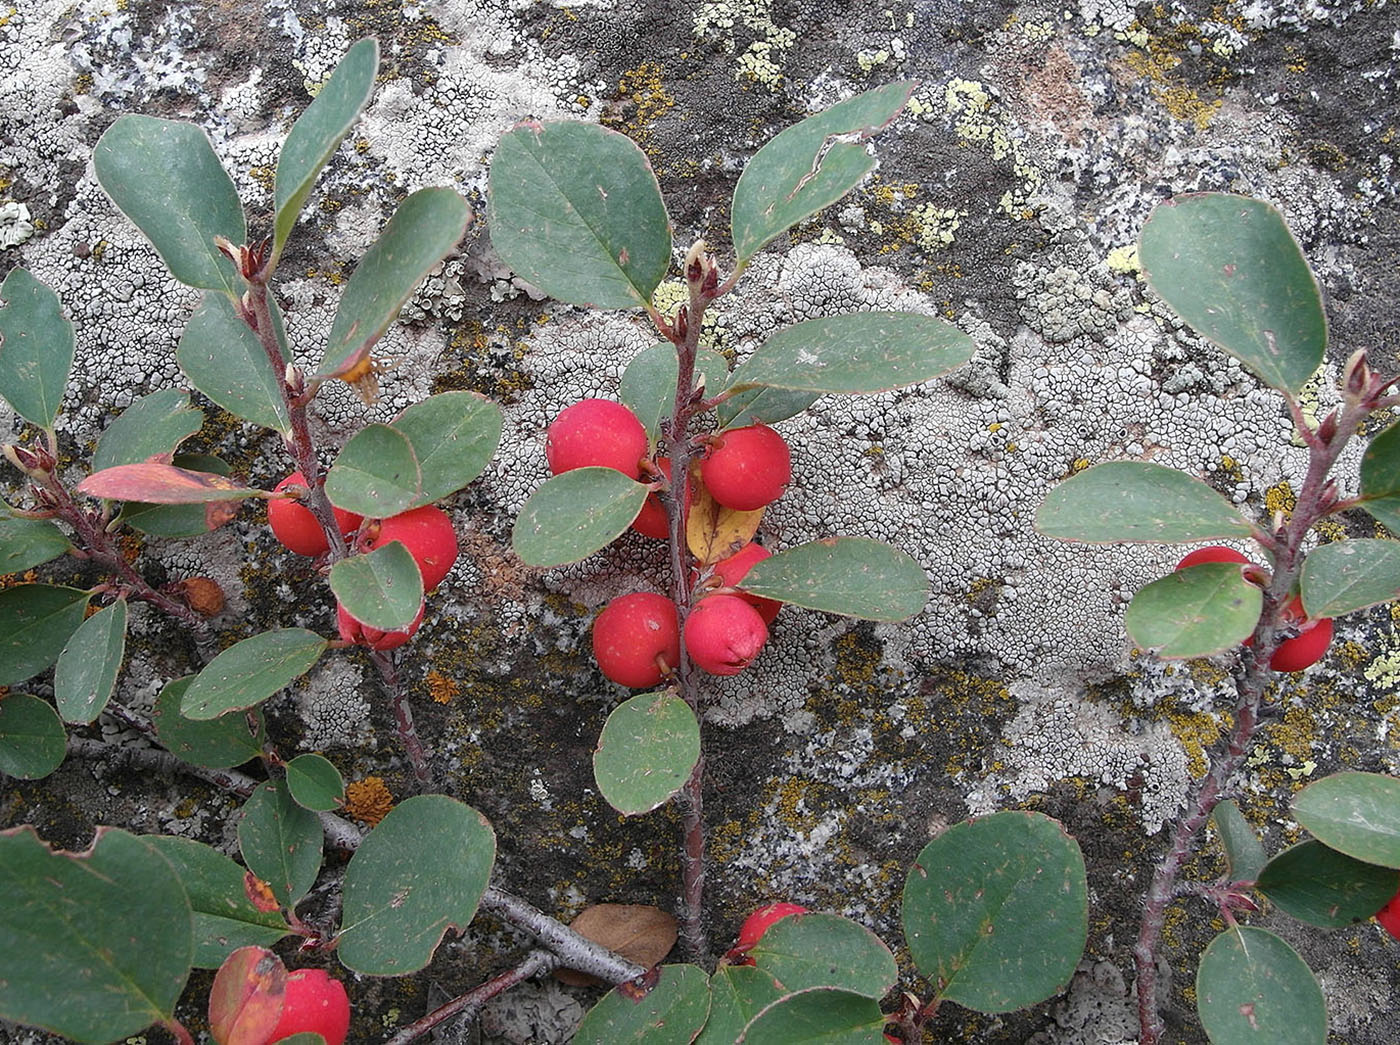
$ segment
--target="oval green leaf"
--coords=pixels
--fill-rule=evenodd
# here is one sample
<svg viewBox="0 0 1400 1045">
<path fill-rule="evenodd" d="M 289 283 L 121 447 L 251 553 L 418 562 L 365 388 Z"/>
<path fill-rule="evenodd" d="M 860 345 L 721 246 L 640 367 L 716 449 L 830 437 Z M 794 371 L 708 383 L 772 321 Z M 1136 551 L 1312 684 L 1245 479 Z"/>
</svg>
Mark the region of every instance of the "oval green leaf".
<svg viewBox="0 0 1400 1045">
<path fill-rule="evenodd" d="M 1234 800 L 1227 800 L 1217 804 L 1211 815 L 1211 819 L 1226 854 L 1230 877 L 1235 881 L 1252 881 L 1256 879 L 1267 861 L 1267 856 L 1257 831 L 1245 818 Z"/>
<path fill-rule="evenodd" d="M 558 300 L 582 306 L 623 309 L 647 305 L 671 262 L 671 230 L 659 187 L 645 154 L 625 136 L 596 124 L 571 121 L 525 122 L 509 130 L 499 141 L 490 169 L 488 225 L 493 248 L 517 274 Z"/>
<path fill-rule="evenodd" d="M 317 376 L 339 376 L 361 362 L 397 315 L 424 277 L 459 243 L 471 219 L 471 209 L 456 191 L 446 188 L 419 189 L 404 200 L 379 237 L 363 257 L 347 284 L 333 320 L 328 346 Z"/>
<path fill-rule="evenodd" d="M 235 186 L 214 151 L 206 132 L 193 124 L 132 114 L 120 116 L 103 134 L 94 149 L 93 160 L 98 181 L 119 208 L 151 242 L 176 280 L 193 287 L 236 294 L 233 264 L 214 245 L 218 235 L 238 246 L 246 241 L 246 224 Z"/>
<path fill-rule="evenodd" d="M 80 1042 L 96 1045 L 135 1034 L 152 1023 L 168 1021 L 186 982 L 194 953 L 191 908 L 182 885 L 168 861 L 148 842 L 120 830 L 99 826 L 91 849 L 81 854 L 51 850 L 28 825 L 0 834 L 0 878 L 5 898 L 0 914 L 0 1018 L 40 1027 Z"/>
<path fill-rule="evenodd" d="M 344 782 L 337 768 L 321 754 L 307 753 L 295 757 L 285 766 L 287 786 L 294 801 L 305 809 L 321 812 L 334 810 L 342 804 L 344 797 Z"/>
<path fill-rule="evenodd" d="M 620 381 L 619 398 L 641 421 L 649 436 L 654 438 L 659 434 L 662 421 L 670 419 L 673 413 L 678 375 L 677 348 L 669 342 L 660 342 L 641 351 L 627 364 Z M 728 384 L 728 364 L 724 357 L 711 350 L 698 349 L 696 359 L 697 382 L 703 380 L 707 395 L 715 395 Z"/>
<path fill-rule="evenodd" d="M 969 361 L 976 347 L 971 337 L 943 319 L 906 312 L 867 311 L 797 322 L 776 332 L 736 370 L 731 385 L 737 388 L 749 384 L 816 393 L 877 393 L 928 381 Z"/>
<path fill-rule="evenodd" d="M 1182 542 L 1250 536 L 1253 529 L 1225 498 L 1203 482 L 1174 469 L 1146 462 L 1120 461 L 1097 465 L 1076 474 L 1050 491 L 1037 514 L 1035 526 L 1039 532 L 1052 538 L 1094 543 L 1135 542 Z"/>
<path fill-rule="evenodd" d="M 0 591 L 0 685 L 8 686 L 24 681 L 51 666 L 57 659 L 73 634 L 82 623 L 91 593 L 73 588 L 35 584 L 22 584 Z"/>
<path fill-rule="evenodd" d="M 66 731 L 54 708 L 42 699 L 25 693 L 12 693 L 0 700 L 0 772 L 20 779 L 39 779 L 55 771 L 66 757 Z"/>
<path fill-rule="evenodd" d="M 749 952 L 756 964 L 790 991 L 821 987 L 850 991 L 874 999 L 882 997 L 897 981 L 897 969 L 894 957 L 884 943 L 871 931 L 849 919 L 829 913 L 798 913 L 782 919 L 772 925 Z"/>
<path fill-rule="evenodd" d="M 378 41 L 370 38 L 358 42 L 348 50 L 329 79 L 323 83 L 312 102 L 294 124 L 282 148 L 276 170 L 274 192 L 275 205 L 273 259 L 279 257 L 289 235 L 318 176 L 370 98 L 379 61 Z"/>
<path fill-rule="evenodd" d="M 294 801 L 284 786 L 273 780 L 260 785 L 244 805 L 237 829 L 241 855 L 250 871 L 268 884 L 279 903 L 285 907 L 292 908 L 309 892 L 321 868 L 323 851 L 323 829 L 317 815 Z"/>
<path fill-rule="evenodd" d="M 689 1045 L 704 1026 L 710 1006 L 710 991 L 708 979 L 703 970 L 693 965 L 662 965 L 657 970 L 657 980 L 644 995 L 641 989 L 627 983 L 611 990 L 585 1015 L 573 1037 L 574 1045 L 625 1045 L 630 1042 L 648 1045 Z"/>
<path fill-rule="evenodd" d="M 53 523 L 40 519 L 31 519 L 9 515 L 4 507 L 0 507 L 0 576 L 22 572 L 66 553 L 72 547 L 67 538 Z"/>
<path fill-rule="evenodd" d="M 755 966 L 721 965 L 710 980 L 711 1000 L 709 1017 L 701 1034 L 696 1040 L 696 1045 L 733 1045 L 753 1018 L 769 1004 L 785 996 L 788 992 L 767 973 Z"/>
<path fill-rule="evenodd" d="M 1256 887 L 1284 912 L 1295 918 L 1322 928 L 1341 928 L 1369 919 L 1400 890 L 1400 876 L 1395 869 L 1363 862 L 1336 851 L 1313 838 L 1285 850 L 1269 861 L 1258 877 Z"/>
<path fill-rule="evenodd" d="M 408 408 L 391 423 L 391 427 L 407 437 L 421 472 L 421 489 L 412 507 L 433 503 L 462 489 L 481 475 L 498 447 L 504 420 L 498 406 L 479 394 L 466 391 L 451 391 L 434 395 Z"/>
<path fill-rule="evenodd" d="M 666 802 L 687 783 L 700 757 L 700 729 L 694 712 L 684 700 L 664 692 L 640 694 L 623 702 L 608 716 L 593 757 L 595 778 L 602 796 L 619 812 L 629 816 L 646 813 Z"/>
<path fill-rule="evenodd" d="M 423 581 L 419 567 L 406 547 L 396 540 L 366 554 L 352 556 L 336 563 L 330 571 L 329 582 L 333 593 L 351 616 L 362 623 L 381 630 L 390 631 L 404 628 L 414 620 L 423 605 Z"/>
<path fill-rule="evenodd" d="M 531 566 L 552 567 L 578 561 L 607 546 L 627 529 L 640 511 L 648 492 L 647 486 L 614 469 L 599 467 L 587 467 L 568 471 L 547 480 L 532 494 L 523 507 L 513 529 L 512 546 L 523 561 Z"/>
<path fill-rule="evenodd" d="M 1346 772 L 1331 775 L 1309 785 L 1295 796 L 1291 807 L 1295 818 L 1317 838 L 1330 847 L 1364 862 L 1400 869 L 1400 779 L 1375 773 Z"/>
<path fill-rule="evenodd" d="M 260 491 L 251 489 L 221 475 L 193 471 L 153 461 L 120 465 L 92 473 L 75 487 L 75 491 L 95 498 L 163 504 L 199 504 L 238 500 L 260 496 Z"/>
<path fill-rule="evenodd" d="M 906 940 L 918 969 L 938 989 L 938 996 L 982 1012 L 1001 1013 L 1032 1005 L 1057 993 L 1066 985 L 1083 953 L 1087 937 L 1087 886 L 1083 858 L 1077 843 L 1053 820 L 1038 813 L 1004 812 L 953 826 L 925 847 L 910 870 L 903 894 L 903 921 Z"/>
<path fill-rule="evenodd" d="M 62 718 L 69 723 L 92 723 L 107 704 L 113 692 L 124 654 L 128 612 L 126 599 L 118 600 L 86 619 L 73 634 L 56 662 L 54 679 L 55 703 Z"/>
<path fill-rule="evenodd" d="M 1306 612 L 1310 618 L 1334 617 L 1400 598 L 1400 542 L 1378 539 L 1356 538 L 1320 545 L 1306 556 L 1301 577 L 1301 592 Z"/>
<path fill-rule="evenodd" d="M 1223 193 L 1203 193 L 1167 200 L 1156 206 L 1141 235 L 1138 253 L 1150 286 L 1191 328 L 1226 351 L 1268 385 L 1282 392 L 1297 394 L 1322 361 L 1328 336 L 1319 289 L 1299 246 L 1276 209 L 1262 201 Z"/>
<path fill-rule="evenodd" d="M 1237 646 L 1253 633 L 1263 608 L 1263 590 L 1245 579 L 1239 563 L 1206 563 L 1173 572 L 1144 586 L 1135 594 L 1125 615 L 1125 627 L 1134 644 L 1169 659 L 1206 656 Z"/>
<path fill-rule="evenodd" d="M 1360 469 L 1360 493 L 1363 499 L 1362 507 L 1393 534 L 1400 534 L 1400 423 L 1387 428 L 1372 440 L 1364 452 Z"/>
<path fill-rule="evenodd" d="M 227 514 L 209 510 L 205 504 L 150 504 L 132 501 L 123 503 L 119 516 L 121 522 L 139 531 L 150 535 L 175 538 L 201 535 L 228 521 Z M 190 471 L 227 476 L 231 474 L 231 469 L 225 461 L 213 455 L 197 454 L 177 455 L 170 462 L 176 467 Z"/>
<path fill-rule="evenodd" d="M 1197 1006 L 1202 1025 L 1214 1045 L 1324 1045 L 1327 1038 L 1327 1019 L 1324 995 L 1307 965 L 1287 943 L 1268 931 L 1248 926 L 1237 926 L 1217 936 L 1202 954 L 1196 978 Z"/>
<path fill-rule="evenodd" d="M 820 398 L 820 393 L 805 392 L 763 387 L 755 387 L 735 394 L 717 406 L 717 416 L 722 429 L 758 424 L 773 424 L 797 415 L 803 412 Z"/>
<path fill-rule="evenodd" d="M 177 350 L 177 362 L 195 388 L 236 417 L 285 434 L 291 431 L 290 413 L 284 393 L 284 378 L 277 371 L 257 335 L 236 313 L 229 298 L 223 294 L 209 293 L 204 296 L 182 333 Z"/>
<path fill-rule="evenodd" d="M 153 457 L 169 458 L 183 441 L 199 431 L 204 422 L 203 412 L 191 406 L 187 393 L 179 389 L 170 388 L 160 390 L 138 399 L 111 423 L 101 435 L 91 461 L 91 470 L 95 472 L 121 465 L 139 464 Z"/>
<path fill-rule="evenodd" d="M 749 1022 L 736 1042 L 745 1045 L 816 1045 L 823 1042 L 844 1045 L 885 1045 L 883 1030 L 887 1019 L 874 999 L 838 989 L 818 987 L 793 992 L 769 1004 Z"/>
<path fill-rule="evenodd" d="M 72 323 L 64 316 L 59 298 L 53 291 L 23 268 L 14 267 L 0 284 L 0 396 L 24 419 L 41 428 L 52 429 L 60 407 L 73 360 L 75 343 Z"/>
<path fill-rule="evenodd" d="M 244 869 L 226 855 L 201 842 L 181 837 L 152 835 L 142 837 L 169 861 L 184 887 L 192 908 L 195 951 L 192 963 L 196 968 L 217 969 L 234 950 L 244 946 L 271 946 L 292 931 L 279 913 L 259 911 L 248 899 L 244 887 Z"/>
<path fill-rule="evenodd" d="M 388 976 L 409 974 L 427 965 L 444 934 L 451 928 L 464 928 L 472 919 L 488 883 L 495 856 L 495 834 L 483 816 L 465 804 L 443 795 L 414 796 L 398 804 L 366 837 L 347 867 L 338 953 L 344 965 L 362 974 Z"/>
<path fill-rule="evenodd" d="M 249 712 L 233 711 L 209 720 L 195 720 L 184 717 L 180 709 L 185 692 L 196 676 L 190 675 L 170 682 L 162 690 L 153 709 L 152 718 L 160 744 L 177 757 L 192 764 L 218 769 L 240 765 L 261 755 L 266 736 L 264 717 L 260 708 Z"/>
<path fill-rule="evenodd" d="M 327 640 L 307 630 L 294 628 L 269 631 L 239 642 L 216 656 L 192 681 L 183 696 L 180 710 L 185 717 L 197 720 L 213 719 L 229 711 L 250 708 L 267 699 L 310 669 L 327 646 Z"/>
<path fill-rule="evenodd" d="M 370 518 L 383 518 L 398 514 L 421 502 L 422 478 L 419 464 L 409 438 L 397 429 L 381 424 L 371 424 L 358 431 L 347 443 L 328 472 L 325 484 L 326 494 L 336 507 Z"/>
<path fill-rule="evenodd" d="M 818 540 L 781 551 L 756 564 L 743 579 L 743 589 L 753 594 L 812 609 L 863 619 L 881 621 L 903 621 L 922 611 L 928 596 L 928 581 L 920 564 L 905 552 L 890 545 L 863 538 L 840 537 Z"/>
<path fill-rule="evenodd" d="M 740 264 L 745 264 L 764 245 L 796 223 L 820 211 L 852 190 L 876 164 L 863 143 L 890 123 L 903 108 L 917 85 L 914 81 L 898 81 L 857 95 L 784 130 L 763 146 L 746 165 L 735 188 L 732 209 L 733 244 Z"/>
</svg>

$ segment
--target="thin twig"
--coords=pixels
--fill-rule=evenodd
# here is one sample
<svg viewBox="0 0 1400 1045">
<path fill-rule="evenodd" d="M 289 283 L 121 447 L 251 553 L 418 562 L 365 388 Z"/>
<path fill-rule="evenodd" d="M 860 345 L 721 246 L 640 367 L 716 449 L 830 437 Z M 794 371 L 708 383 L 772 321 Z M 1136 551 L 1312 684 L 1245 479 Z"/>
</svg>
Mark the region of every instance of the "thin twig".
<svg viewBox="0 0 1400 1045">
<path fill-rule="evenodd" d="M 545 950 L 534 950 L 516 967 L 453 999 L 401 1030 L 385 1042 L 385 1045 L 407 1045 L 447 1020 L 459 1016 L 474 1020 L 482 1006 L 491 999 L 537 975 L 551 971 L 560 964 L 558 957 Z"/>
</svg>

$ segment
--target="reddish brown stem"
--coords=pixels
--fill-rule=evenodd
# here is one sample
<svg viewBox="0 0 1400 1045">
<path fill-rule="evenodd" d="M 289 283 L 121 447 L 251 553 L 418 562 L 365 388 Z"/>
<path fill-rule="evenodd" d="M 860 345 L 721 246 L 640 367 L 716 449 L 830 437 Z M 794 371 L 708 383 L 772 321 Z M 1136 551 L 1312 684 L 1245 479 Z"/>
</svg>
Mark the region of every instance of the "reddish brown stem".
<svg viewBox="0 0 1400 1045">
<path fill-rule="evenodd" d="M 423 789 L 430 789 L 433 783 L 433 773 L 416 730 L 411 707 L 402 688 L 392 653 L 384 651 L 373 651 L 370 656 L 380 677 L 381 682 L 392 703 L 396 732 L 412 767 L 416 783 Z"/>
<path fill-rule="evenodd" d="M 455 998 L 401 1030 L 386 1041 L 384 1045 L 408 1045 L 447 1020 L 459 1016 L 474 1018 L 477 1011 L 488 1001 L 509 989 L 558 966 L 559 958 L 544 949 L 531 952 L 518 966 Z"/>
</svg>

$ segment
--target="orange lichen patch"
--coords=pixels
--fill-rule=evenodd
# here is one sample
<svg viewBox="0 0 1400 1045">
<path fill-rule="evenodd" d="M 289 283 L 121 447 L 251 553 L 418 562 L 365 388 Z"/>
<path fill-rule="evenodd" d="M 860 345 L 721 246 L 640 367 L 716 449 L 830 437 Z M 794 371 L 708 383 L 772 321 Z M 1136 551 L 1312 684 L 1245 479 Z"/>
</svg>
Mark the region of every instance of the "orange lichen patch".
<svg viewBox="0 0 1400 1045">
<path fill-rule="evenodd" d="M 373 827 L 383 820 L 394 806 L 393 796 L 381 778 L 377 776 L 369 776 L 360 781 L 353 781 L 346 785 L 345 813 Z"/>
<path fill-rule="evenodd" d="M 431 699 L 440 704 L 450 704 L 460 693 L 460 685 L 454 680 L 435 669 L 428 672 L 425 679 Z"/>
<path fill-rule="evenodd" d="M 387 365 L 375 360 L 370 354 L 366 353 L 361 359 L 344 371 L 334 376 L 352 386 L 361 400 L 368 406 L 374 405 L 377 400 L 379 388 L 379 375 L 388 369 Z"/>
</svg>

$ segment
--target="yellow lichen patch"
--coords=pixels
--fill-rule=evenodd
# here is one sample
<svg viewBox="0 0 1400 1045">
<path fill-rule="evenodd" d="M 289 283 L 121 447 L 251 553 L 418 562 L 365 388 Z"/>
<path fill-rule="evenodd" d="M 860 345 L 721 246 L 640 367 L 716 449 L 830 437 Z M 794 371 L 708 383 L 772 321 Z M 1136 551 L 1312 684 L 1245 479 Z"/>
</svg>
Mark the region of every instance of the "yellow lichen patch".
<svg viewBox="0 0 1400 1045">
<path fill-rule="evenodd" d="M 1278 513 L 1285 517 L 1289 516 L 1296 505 L 1296 496 L 1288 481 L 1284 480 L 1266 489 L 1264 495 L 1265 506 L 1270 514 Z"/>
<path fill-rule="evenodd" d="M 1231 720 L 1223 721 L 1212 713 L 1171 711 L 1167 715 L 1173 734 L 1180 740 L 1187 755 L 1189 772 L 1196 778 L 1204 776 L 1208 769 L 1206 754 L 1217 744 L 1224 729 L 1233 725 Z"/>
<path fill-rule="evenodd" d="M 393 797 L 383 779 L 377 776 L 368 776 L 362 780 L 349 782 L 346 787 L 345 811 L 348 815 L 365 823 L 372 827 L 378 824 L 390 812 L 394 805 Z"/>
<path fill-rule="evenodd" d="M 1154 96 L 1175 119 L 1194 124 L 1198 130 L 1205 130 L 1222 105 L 1221 99 L 1209 101 L 1203 99 L 1192 89 L 1179 82 L 1174 72 L 1182 60 L 1171 52 L 1169 45 L 1162 41 L 1150 41 L 1147 50 L 1130 52 L 1122 61 L 1138 76 L 1151 83 Z"/>
<path fill-rule="evenodd" d="M 460 685 L 453 679 L 434 668 L 427 673 L 425 680 L 429 693 L 434 702 L 441 704 L 449 704 L 460 695 Z"/>
</svg>

